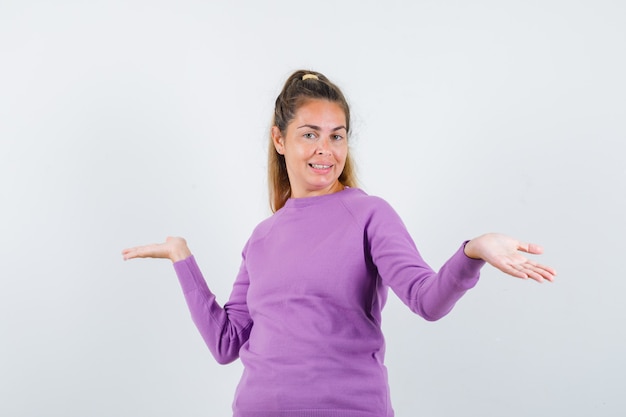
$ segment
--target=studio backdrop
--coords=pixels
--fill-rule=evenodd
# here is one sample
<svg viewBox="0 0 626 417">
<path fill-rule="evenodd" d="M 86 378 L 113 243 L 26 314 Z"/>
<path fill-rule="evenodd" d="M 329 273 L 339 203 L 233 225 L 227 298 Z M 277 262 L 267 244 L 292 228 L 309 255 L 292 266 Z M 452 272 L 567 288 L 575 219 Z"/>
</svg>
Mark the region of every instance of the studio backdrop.
<svg viewBox="0 0 626 417">
<path fill-rule="evenodd" d="M 353 130 L 350 142 L 362 189 L 387 200 L 400 214 L 425 259 L 436 270 L 465 240 L 493 230 L 544 245 L 546 253 L 535 260 L 555 267 L 560 275 L 553 285 L 515 279 L 485 266 L 480 281 L 442 321 L 430 323 L 414 315 L 391 294 L 383 316 L 392 399 L 397 417 L 498 416 L 618 416 L 625 412 L 625 306 L 626 274 L 623 251 L 626 173 L 622 149 L 626 140 L 625 3 L 616 1 L 315 1 L 32 1 L 3 0 L 0 6 L 0 175 L 2 198 L 0 222 L 0 415 L 17 417 L 228 416 L 242 365 L 217 365 L 191 321 L 170 261 L 159 260 L 122 261 L 122 248 L 164 240 L 169 235 L 185 237 L 219 302 L 226 301 L 239 266 L 241 250 L 255 225 L 270 215 L 266 178 L 268 136 L 274 101 L 287 75 L 299 68 L 321 71 L 342 88 L 353 109 Z"/>
</svg>

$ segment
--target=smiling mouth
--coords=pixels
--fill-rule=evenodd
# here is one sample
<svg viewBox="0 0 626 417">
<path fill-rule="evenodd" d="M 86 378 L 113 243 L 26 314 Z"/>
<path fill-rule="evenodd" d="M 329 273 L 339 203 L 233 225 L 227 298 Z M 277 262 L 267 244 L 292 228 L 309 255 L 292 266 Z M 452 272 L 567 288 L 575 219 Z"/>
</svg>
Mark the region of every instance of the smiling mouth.
<svg viewBox="0 0 626 417">
<path fill-rule="evenodd" d="M 312 164 L 311 164 L 308 165 L 315 169 L 327 169 L 331 168 L 331 165 Z"/>
</svg>

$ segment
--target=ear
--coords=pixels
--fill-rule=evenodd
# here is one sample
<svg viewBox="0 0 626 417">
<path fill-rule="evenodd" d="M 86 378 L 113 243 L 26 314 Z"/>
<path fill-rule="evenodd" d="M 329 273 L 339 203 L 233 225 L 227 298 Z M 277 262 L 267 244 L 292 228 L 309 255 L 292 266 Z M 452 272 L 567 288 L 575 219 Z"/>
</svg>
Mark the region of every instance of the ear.
<svg viewBox="0 0 626 417">
<path fill-rule="evenodd" d="M 282 155 L 284 154 L 284 139 L 280 130 L 277 126 L 272 126 L 271 131 L 271 135 L 274 145 L 275 148 L 277 152 L 278 153 Z"/>
</svg>

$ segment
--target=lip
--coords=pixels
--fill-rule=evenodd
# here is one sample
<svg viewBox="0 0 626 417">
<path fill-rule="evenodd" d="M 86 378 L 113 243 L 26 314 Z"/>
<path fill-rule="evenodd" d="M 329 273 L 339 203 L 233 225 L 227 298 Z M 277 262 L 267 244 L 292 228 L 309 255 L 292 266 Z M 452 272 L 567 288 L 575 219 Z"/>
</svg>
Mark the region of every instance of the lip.
<svg viewBox="0 0 626 417">
<path fill-rule="evenodd" d="M 331 170 L 334 166 L 334 164 L 326 162 L 312 162 L 308 164 L 309 168 L 310 168 L 315 172 L 321 173 L 325 173 Z"/>
</svg>

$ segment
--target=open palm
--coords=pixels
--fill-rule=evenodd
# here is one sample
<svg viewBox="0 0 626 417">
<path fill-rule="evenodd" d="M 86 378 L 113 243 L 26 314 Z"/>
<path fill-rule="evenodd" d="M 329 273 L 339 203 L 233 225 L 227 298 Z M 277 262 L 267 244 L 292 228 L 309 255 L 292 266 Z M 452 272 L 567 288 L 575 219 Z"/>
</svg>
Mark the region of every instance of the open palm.
<svg viewBox="0 0 626 417">
<path fill-rule="evenodd" d="M 122 253 L 124 260 L 127 260 L 137 258 L 157 258 L 170 259 L 173 263 L 184 259 L 191 255 L 191 253 L 187 246 L 185 239 L 178 237 L 168 237 L 164 243 L 158 243 L 145 245 L 124 249 Z"/>
<path fill-rule="evenodd" d="M 544 253 L 542 247 L 535 244 L 522 242 L 505 235 L 494 233 L 489 233 L 474 239 L 467 243 L 465 249 L 465 253 L 472 258 L 482 259 L 496 268 L 512 276 L 524 279 L 532 279 L 538 282 L 548 281 L 552 282 L 557 272 L 552 268 L 532 261 L 521 253 L 536 254 Z"/>
</svg>

